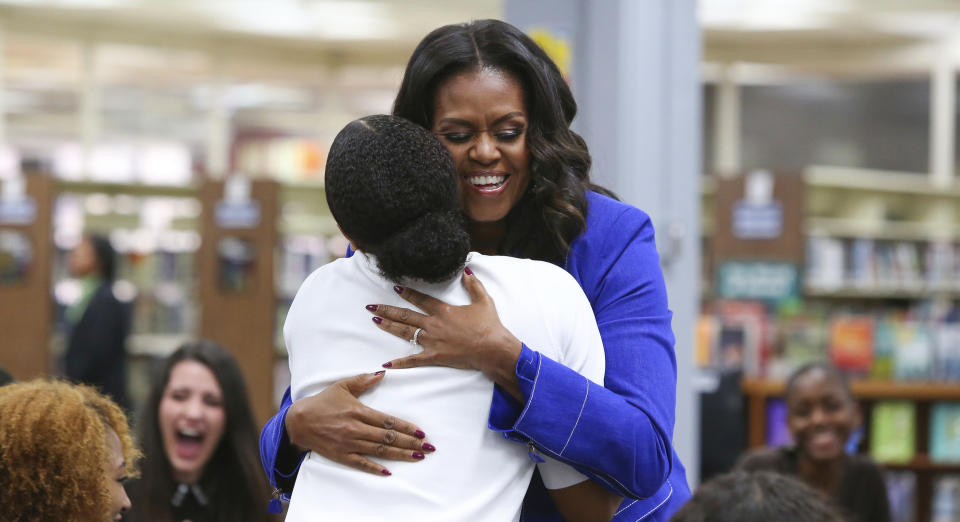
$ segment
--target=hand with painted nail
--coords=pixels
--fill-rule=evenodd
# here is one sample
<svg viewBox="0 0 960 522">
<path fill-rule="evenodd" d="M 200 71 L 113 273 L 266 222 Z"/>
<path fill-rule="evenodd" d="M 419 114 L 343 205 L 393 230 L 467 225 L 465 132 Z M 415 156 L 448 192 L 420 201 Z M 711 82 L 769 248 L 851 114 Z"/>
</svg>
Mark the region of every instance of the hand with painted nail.
<svg viewBox="0 0 960 522">
<path fill-rule="evenodd" d="M 299 447 L 311 450 L 331 460 L 362 471 L 387 476 L 391 474 L 387 469 L 367 457 L 400 461 L 415 462 L 425 459 L 425 455 L 437 449 L 426 440 L 425 433 L 413 424 L 367 407 L 358 400 L 359 396 L 380 382 L 384 377 L 384 371 L 373 374 L 363 374 L 338 381 L 320 393 L 294 402 L 286 417 L 286 428 L 291 442 Z"/>
<path fill-rule="evenodd" d="M 423 350 L 417 354 L 392 360 L 383 364 L 386 368 L 401 369 L 425 366 L 442 366 L 483 371 L 489 378 L 519 397 L 514 370 L 522 347 L 520 341 L 501 323 L 494 303 L 475 274 L 467 266 L 462 277 L 462 284 L 471 297 L 471 305 L 454 306 L 412 289 L 397 286 L 393 289 L 404 299 L 427 313 L 420 313 L 410 309 L 380 304 L 367 305 L 367 310 L 374 314 L 373 321 L 376 326 L 404 340 L 413 341 L 414 337 Z"/>
</svg>

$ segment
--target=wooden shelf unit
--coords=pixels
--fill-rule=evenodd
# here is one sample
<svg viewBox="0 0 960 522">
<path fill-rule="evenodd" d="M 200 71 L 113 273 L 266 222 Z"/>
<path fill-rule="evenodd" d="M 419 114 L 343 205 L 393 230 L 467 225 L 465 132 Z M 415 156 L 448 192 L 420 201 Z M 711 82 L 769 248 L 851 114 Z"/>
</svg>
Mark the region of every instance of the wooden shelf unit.
<svg viewBox="0 0 960 522">
<path fill-rule="evenodd" d="M 905 400 L 915 402 L 916 451 L 913 459 L 906 463 L 879 463 L 884 469 L 898 471 L 910 471 L 916 474 L 915 508 L 916 520 L 930 520 L 934 476 L 939 474 L 960 473 L 960 462 L 934 462 L 929 458 L 930 418 L 931 403 L 939 401 L 960 401 L 960 382 L 855 380 L 850 383 L 853 396 L 861 403 L 865 428 L 864 441 L 869 441 L 870 419 L 874 402 L 886 400 Z M 766 408 L 768 399 L 782 397 L 785 390 L 785 382 L 746 378 L 741 381 L 741 387 L 747 399 L 748 423 L 748 443 L 750 449 L 764 447 L 766 438 Z"/>
</svg>

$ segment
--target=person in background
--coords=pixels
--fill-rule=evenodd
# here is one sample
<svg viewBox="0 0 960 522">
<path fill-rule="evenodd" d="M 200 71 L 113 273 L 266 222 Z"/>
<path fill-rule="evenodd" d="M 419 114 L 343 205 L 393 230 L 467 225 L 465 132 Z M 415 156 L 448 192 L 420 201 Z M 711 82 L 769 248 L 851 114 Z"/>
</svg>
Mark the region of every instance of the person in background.
<svg viewBox="0 0 960 522">
<path fill-rule="evenodd" d="M 86 234 L 69 255 L 68 262 L 70 275 L 81 279 L 82 292 L 78 301 L 67 308 L 65 315 L 69 330 L 64 362 L 65 376 L 72 381 L 88 384 L 96 387 L 113 398 L 122 407 L 129 408 L 126 392 L 125 344 L 130 328 L 130 308 L 115 297 L 112 290 L 116 269 L 116 254 L 108 238 L 97 234 Z"/>
<path fill-rule="evenodd" d="M 606 488 L 626 498 L 613 520 L 664 521 L 690 497 L 684 468 L 672 445 L 676 399 L 676 363 L 671 318 L 651 220 L 643 211 L 607 196 L 589 181 L 590 155 L 583 139 L 569 128 L 578 109 L 569 87 L 556 65 L 533 40 L 515 27 L 494 19 L 440 27 L 422 39 L 410 58 L 392 112 L 433 132 L 452 154 L 460 185 L 460 198 L 473 251 L 551 262 L 571 273 L 589 299 L 604 344 L 606 364 L 603 386 L 590 387 L 589 397 L 570 391 L 586 389 L 585 377 L 505 331 L 489 298 L 464 306 L 450 306 L 401 288 L 400 295 L 428 314 L 427 320 L 403 307 L 379 306 L 372 313 L 382 320 L 381 326 L 408 341 L 417 328 L 423 328 L 423 356 L 388 362 L 394 370 L 423 365 L 489 367 L 496 383 L 489 416 L 490 427 L 517 442 L 530 444 L 549 455 L 557 455 Z M 366 416 L 355 396 L 373 385 L 368 375 L 339 381 L 330 392 L 291 402 L 288 396 L 261 434 L 262 464 L 272 483 L 285 491 L 291 490 L 305 449 L 371 474 L 381 470 L 364 456 L 374 455 L 357 434 L 383 428 L 379 420 L 394 413 L 388 411 Z M 524 504 L 523 521 L 562 520 L 538 473 L 534 474 Z M 389 449 L 413 449 L 411 440 L 399 437 Z"/>
<path fill-rule="evenodd" d="M 842 518 L 821 493 L 794 478 L 771 472 L 755 472 L 736 471 L 718 476 L 701 485 L 687 504 L 671 518 L 672 522 L 844 522 Z"/>
<path fill-rule="evenodd" d="M 0 511 L 0 520 L 7 522 L 63 521 L 68 522 L 100 522 L 119 519 L 131 505 L 124 486 L 125 481 L 136 473 L 137 452 L 130 434 L 127 418 L 116 404 L 90 387 L 58 381 L 34 380 L 0 387 Z"/>
<path fill-rule="evenodd" d="M 9 384 L 15 381 L 12 375 L 7 371 L 4 368 L 0 367 L 0 386 L 5 386 L 3 385 Z"/>
<path fill-rule="evenodd" d="M 272 520 L 265 508 L 270 491 L 257 463 L 256 429 L 242 374 L 232 354 L 210 340 L 184 344 L 167 358 L 151 386 L 138 426 L 144 457 L 142 478 L 130 486 L 134 505 L 130 519 L 139 522 L 261 522 Z"/>
<path fill-rule="evenodd" d="M 881 470 L 868 456 L 859 454 L 850 455 L 844 450 L 852 432 L 861 422 L 861 411 L 851 392 L 846 378 L 833 366 L 824 362 L 814 362 L 797 369 L 788 379 L 785 392 L 788 428 L 796 445 L 789 447 L 760 449 L 746 454 L 735 467 L 747 471 L 770 471 L 794 476 L 829 497 L 849 522 L 889 522 L 890 515 L 886 489 Z"/>
</svg>

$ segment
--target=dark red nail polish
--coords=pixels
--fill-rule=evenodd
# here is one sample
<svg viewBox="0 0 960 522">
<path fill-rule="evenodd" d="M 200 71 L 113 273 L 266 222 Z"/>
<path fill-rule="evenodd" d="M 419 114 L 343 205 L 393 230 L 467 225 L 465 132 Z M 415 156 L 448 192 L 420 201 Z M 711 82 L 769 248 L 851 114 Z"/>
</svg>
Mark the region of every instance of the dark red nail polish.
<svg viewBox="0 0 960 522">
<path fill-rule="evenodd" d="M 385 476 L 391 476 L 392 474 L 391 472 L 386 469 L 382 469 L 380 473 Z"/>
<path fill-rule="evenodd" d="M 382 370 L 374 373 L 374 375 L 378 375 L 377 376 L 385 374 L 385 372 L 386 371 Z"/>
<path fill-rule="evenodd" d="M 472 270 L 468 267 L 466 267 L 465 266 L 464 271 L 467 275 L 473 275 L 473 274 Z"/>
<path fill-rule="evenodd" d="M 423 450 L 431 452 L 436 451 L 436 449 L 432 444 L 428 443 L 424 443 L 422 444 L 422 448 Z"/>
<path fill-rule="evenodd" d="M 392 368 L 393 365 L 392 362 L 388 362 L 381 365 L 385 368 Z"/>
<path fill-rule="evenodd" d="M 395 292 L 399 294 L 402 294 L 404 290 L 404 288 L 398 285 L 393 287 Z"/>
<path fill-rule="evenodd" d="M 382 318 L 378 317 L 373 317 L 372 319 L 374 323 L 378 324 L 378 325 L 382 323 Z"/>
<path fill-rule="evenodd" d="M 368 311 L 375 312 L 378 310 L 378 305 L 374 305 L 372 304 L 370 305 L 366 305 L 365 307 Z"/>
<path fill-rule="evenodd" d="M 417 438 L 421 439 L 425 438 L 425 434 L 424 432 L 420 430 L 416 430 L 413 435 Z"/>
<path fill-rule="evenodd" d="M 419 452 L 413 452 L 412 455 L 413 458 L 416 459 L 420 460 L 425 458 L 424 454 Z"/>
</svg>

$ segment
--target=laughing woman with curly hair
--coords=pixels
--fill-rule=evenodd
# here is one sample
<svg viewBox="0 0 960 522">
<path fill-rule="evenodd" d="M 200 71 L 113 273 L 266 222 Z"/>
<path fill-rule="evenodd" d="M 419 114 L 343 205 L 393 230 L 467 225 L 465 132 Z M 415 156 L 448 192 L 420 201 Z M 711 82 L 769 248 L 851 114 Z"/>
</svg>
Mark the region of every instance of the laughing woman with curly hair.
<svg viewBox="0 0 960 522">
<path fill-rule="evenodd" d="M 135 472 L 135 462 L 138 456 L 131 437 L 127 418 L 116 404 L 90 387 L 55 381 L 37 380 L 0 387 L 0 476 L 0 522 L 51 521 L 95 521 L 118 520 L 131 505 L 122 483 Z"/>
</svg>

